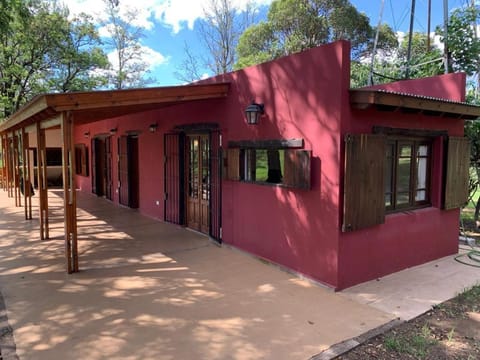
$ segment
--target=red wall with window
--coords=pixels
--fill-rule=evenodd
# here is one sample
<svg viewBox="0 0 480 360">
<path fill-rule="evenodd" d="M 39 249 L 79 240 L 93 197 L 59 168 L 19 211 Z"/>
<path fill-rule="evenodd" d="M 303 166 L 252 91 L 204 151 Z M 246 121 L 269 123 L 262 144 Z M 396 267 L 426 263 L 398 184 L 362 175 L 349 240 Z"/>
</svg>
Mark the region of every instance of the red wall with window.
<svg viewBox="0 0 480 360">
<path fill-rule="evenodd" d="M 431 191 L 431 207 L 391 213 L 387 213 L 384 224 L 382 224 L 348 233 L 341 233 L 339 241 L 339 288 L 343 288 L 413 266 L 455 253 L 458 249 L 459 209 L 446 211 L 441 209 L 442 203 L 443 161 L 444 153 L 442 140 L 438 137 L 433 140 Z M 463 120 L 403 113 L 399 111 L 393 112 L 383 112 L 372 110 L 347 110 L 343 119 L 342 133 L 371 133 L 373 126 L 380 126 L 397 128 L 447 131 L 449 136 L 463 136 Z M 372 87 L 378 89 L 463 101 L 465 94 L 465 74 L 450 74 L 436 77 L 405 81 Z"/>
<path fill-rule="evenodd" d="M 341 232 L 343 201 L 343 136 L 348 132 L 356 133 L 371 132 L 371 126 L 378 124 L 395 127 L 441 128 L 460 135 L 464 124 L 460 121 L 367 111 L 351 111 L 349 102 L 350 50 L 348 42 L 340 41 L 274 61 L 203 81 L 202 83 L 226 81 L 231 83 L 228 98 L 193 102 L 129 116 L 76 126 L 75 143 L 84 143 L 89 149 L 91 160 L 91 138 L 116 127 L 117 131 L 113 136 L 113 201 L 118 204 L 118 195 L 115 191 L 118 180 L 117 149 L 117 137 L 129 131 L 137 131 L 139 135 L 139 177 L 140 187 L 139 212 L 154 218 L 163 219 L 163 136 L 177 125 L 200 123 L 217 123 L 222 134 L 223 148 L 228 147 L 228 141 L 286 139 L 304 139 L 304 149 L 311 150 L 311 190 L 306 190 L 228 180 L 222 182 L 222 226 L 224 242 L 291 269 L 337 289 L 386 274 L 455 251 L 458 210 L 446 212 L 434 207 L 407 213 L 388 214 L 386 224 L 345 234 Z M 265 114 L 258 125 L 246 125 L 244 110 L 253 100 L 265 104 Z M 91 177 L 77 176 L 77 187 L 86 192 L 91 192 Z M 148 132 L 149 124 L 158 123 L 156 133 Z M 430 86 L 428 80 L 418 89 L 419 93 Z M 434 171 L 440 173 L 442 165 L 438 164 Z M 457 78 L 448 80 L 452 83 L 460 83 Z"/>
</svg>

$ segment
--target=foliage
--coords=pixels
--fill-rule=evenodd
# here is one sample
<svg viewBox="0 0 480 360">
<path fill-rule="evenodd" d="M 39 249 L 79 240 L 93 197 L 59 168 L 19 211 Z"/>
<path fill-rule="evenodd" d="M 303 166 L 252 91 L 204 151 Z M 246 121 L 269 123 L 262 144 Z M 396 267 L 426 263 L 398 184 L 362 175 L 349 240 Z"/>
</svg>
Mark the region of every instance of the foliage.
<svg viewBox="0 0 480 360">
<path fill-rule="evenodd" d="M 267 21 L 254 25 L 245 31 L 240 37 L 237 48 L 238 60 L 235 69 L 280 57 L 340 39 L 350 39 L 352 46 L 352 53 L 355 59 L 366 49 L 372 30 L 369 24 L 369 19 L 365 14 L 359 13 L 353 5 L 347 0 L 274 0 L 271 5 L 267 17 Z"/>
<path fill-rule="evenodd" d="M 120 15 L 120 8 L 117 1 L 111 0 L 104 0 L 105 6 L 105 11 L 108 17 L 103 24 L 110 35 L 107 44 L 111 49 L 115 51 L 116 62 L 113 66 L 113 70 L 110 74 L 110 83 L 117 89 L 141 87 L 154 80 L 144 78 L 148 71 L 148 65 L 143 59 L 144 52 L 140 41 L 144 36 L 142 28 L 138 26 L 133 25 L 136 17 L 136 11 L 133 9 L 128 9 Z"/>
<path fill-rule="evenodd" d="M 474 6 L 468 6 L 455 9 L 450 15 L 448 25 L 448 31 L 447 38 L 448 48 L 450 55 L 450 62 L 449 66 L 451 71 L 462 71 L 471 76 L 477 73 L 480 67 L 480 59 L 478 55 L 480 52 L 480 40 L 477 33 L 477 25 L 480 19 L 480 12 L 478 8 Z M 437 33 L 443 30 L 437 29 Z M 440 39 L 444 42 L 444 38 Z"/>
<path fill-rule="evenodd" d="M 8 16 L 3 14 L 4 18 L 8 19 L 8 23 L 3 25 L 0 34 L 0 105 L 0 118 L 8 117 L 27 101 L 39 93 L 47 91 L 54 92 L 90 89 L 103 82 L 93 74 L 93 70 L 106 65 L 106 57 L 98 46 L 100 45 L 96 31 L 88 18 L 77 19 L 71 22 L 68 18 L 68 11 L 54 2 L 36 0 L 28 2 L 22 1 L 12 3 L 16 6 L 2 7 L 9 11 Z"/>
</svg>

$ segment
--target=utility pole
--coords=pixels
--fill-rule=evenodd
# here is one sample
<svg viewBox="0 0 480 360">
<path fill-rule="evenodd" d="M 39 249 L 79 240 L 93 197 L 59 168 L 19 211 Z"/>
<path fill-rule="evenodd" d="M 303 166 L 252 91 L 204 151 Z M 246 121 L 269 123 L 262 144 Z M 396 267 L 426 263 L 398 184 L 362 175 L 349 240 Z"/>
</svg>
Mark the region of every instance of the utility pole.
<svg viewBox="0 0 480 360">
<path fill-rule="evenodd" d="M 431 0 L 428 0 L 428 5 L 427 24 L 427 47 L 426 51 L 429 52 L 430 50 L 430 40 L 431 22 Z"/>
<path fill-rule="evenodd" d="M 368 85 L 373 85 L 373 81 L 374 63 L 376 54 L 376 50 L 378 42 L 379 35 L 380 29 L 382 22 L 383 12 L 385 0 L 382 0 L 381 3 L 379 18 L 378 24 L 373 47 L 372 52 L 371 63 L 369 77 L 368 81 Z"/>
<path fill-rule="evenodd" d="M 411 52 L 412 42 L 413 32 L 413 28 L 415 12 L 415 0 L 412 0 L 410 19 L 409 33 L 409 37 L 407 53 L 407 62 L 406 67 L 405 78 L 408 79 L 409 77 L 410 66 Z"/>
</svg>

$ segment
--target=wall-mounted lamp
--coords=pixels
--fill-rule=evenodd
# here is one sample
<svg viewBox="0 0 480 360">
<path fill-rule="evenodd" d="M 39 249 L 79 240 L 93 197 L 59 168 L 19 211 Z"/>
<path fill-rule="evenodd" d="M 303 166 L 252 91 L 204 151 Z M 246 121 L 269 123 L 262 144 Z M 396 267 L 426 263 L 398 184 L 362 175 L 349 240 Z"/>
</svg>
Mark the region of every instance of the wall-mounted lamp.
<svg viewBox="0 0 480 360">
<path fill-rule="evenodd" d="M 111 134 L 109 135 L 113 135 L 116 134 L 117 130 L 117 128 L 112 128 L 113 129 L 110 129 L 109 133 Z"/>
<path fill-rule="evenodd" d="M 252 102 L 245 110 L 246 117 L 247 121 L 247 123 L 251 125 L 258 124 L 258 122 L 262 114 L 264 114 L 264 104 L 259 104 L 252 101 Z"/>
<path fill-rule="evenodd" d="M 90 132 L 88 131 L 84 133 L 84 138 L 89 138 L 90 134 Z"/>
<path fill-rule="evenodd" d="M 149 130 L 151 133 L 155 133 L 157 131 L 158 125 L 157 123 L 154 123 L 149 126 Z"/>
</svg>

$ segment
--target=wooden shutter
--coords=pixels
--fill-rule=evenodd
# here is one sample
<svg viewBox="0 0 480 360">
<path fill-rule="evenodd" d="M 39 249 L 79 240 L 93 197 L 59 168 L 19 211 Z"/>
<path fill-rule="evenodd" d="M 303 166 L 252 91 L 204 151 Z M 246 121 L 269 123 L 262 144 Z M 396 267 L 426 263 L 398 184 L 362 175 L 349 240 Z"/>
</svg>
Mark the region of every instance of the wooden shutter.
<svg viewBox="0 0 480 360">
<path fill-rule="evenodd" d="M 385 219 L 384 182 L 384 172 L 386 153 L 386 144 L 384 135 L 362 134 L 356 134 L 345 136 L 345 163 L 344 186 L 344 213 L 342 230 L 346 232 L 364 228 L 383 223 Z"/>
<path fill-rule="evenodd" d="M 468 139 L 463 137 L 448 137 L 447 161 L 446 172 L 444 191 L 444 209 L 450 209 L 463 207 L 466 203 L 468 199 L 470 152 L 470 144 Z"/>
<path fill-rule="evenodd" d="M 226 172 L 228 181 L 229 180 L 233 180 L 237 181 L 240 180 L 240 149 L 235 148 L 231 148 L 226 151 L 227 155 L 227 170 Z"/>
<path fill-rule="evenodd" d="M 296 188 L 307 189 L 311 189 L 311 151 L 303 150 L 293 150 L 289 149 L 284 151 L 284 170 L 283 183 L 287 186 Z"/>
</svg>

